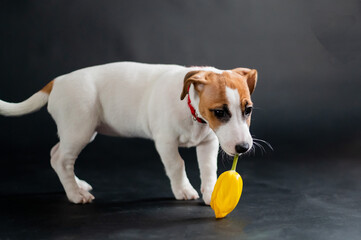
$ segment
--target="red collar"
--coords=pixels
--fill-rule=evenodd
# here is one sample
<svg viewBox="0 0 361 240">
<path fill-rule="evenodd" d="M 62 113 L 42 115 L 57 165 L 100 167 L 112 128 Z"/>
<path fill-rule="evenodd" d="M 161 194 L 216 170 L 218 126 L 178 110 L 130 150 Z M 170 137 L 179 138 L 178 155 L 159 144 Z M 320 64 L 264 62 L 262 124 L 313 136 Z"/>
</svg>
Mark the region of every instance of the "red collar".
<svg viewBox="0 0 361 240">
<path fill-rule="evenodd" d="M 193 118 L 193 120 L 194 120 L 200 123 L 206 124 L 206 122 L 201 118 L 199 118 L 197 113 L 196 112 L 195 108 L 192 106 L 191 101 L 189 94 L 189 87 L 188 89 L 188 105 L 192 114 Z"/>
</svg>

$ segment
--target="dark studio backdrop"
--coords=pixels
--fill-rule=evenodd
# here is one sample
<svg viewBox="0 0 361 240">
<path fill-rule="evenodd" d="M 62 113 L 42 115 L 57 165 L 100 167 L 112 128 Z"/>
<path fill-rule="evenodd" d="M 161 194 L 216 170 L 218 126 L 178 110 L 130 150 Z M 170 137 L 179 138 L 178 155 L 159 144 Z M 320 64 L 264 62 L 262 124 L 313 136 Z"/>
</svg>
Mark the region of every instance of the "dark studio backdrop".
<svg viewBox="0 0 361 240">
<path fill-rule="evenodd" d="M 1 99 L 15 102 L 23 100 L 38 90 L 55 77 L 84 67 L 124 60 L 152 63 L 172 63 L 189 66 L 194 65 L 209 65 L 224 69 L 239 67 L 256 68 L 259 72 L 259 82 L 253 97 L 256 108 L 253 116 L 252 133 L 257 137 L 267 140 L 274 146 L 276 154 L 290 150 L 298 154 L 304 154 L 308 151 L 323 152 L 348 149 L 343 155 L 360 145 L 360 132 L 361 113 L 360 108 L 361 66 L 361 2 L 350 0 L 340 4 L 336 1 L 237 1 L 37 1 L 1 1 L 1 78 L 0 93 Z M 11 152 L 16 148 L 21 151 L 48 148 L 56 141 L 55 127 L 45 110 L 22 118 L 1 118 L 1 152 Z M 113 150 L 127 149 L 123 144 Z"/>
<path fill-rule="evenodd" d="M 246 67 L 257 69 L 259 74 L 258 85 L 252 97 L 255 104 L 251 129 L 252 134 L 271 143 L 273 152 L 265 146 L 266 155 L 258 148 L 255 156 L 248 157 L 248 162 L 266 158 L 269 164 L 277 160 L 314 162 L 321 158 L 327 164 L 328 159 L 341 158 L 359 160 L 361 156 L 361 92 L 361 2 L 356 0 L 340 1 L 333 0 L 305 1 L 227 1 L 148 1 L 144 0 L 126 1 L 8 1 L 0 2 L 0 68 L 1 72 L 0 99 L 13 102 L 19 102 L 29 97 L 55 77 L 84 67 L 118 61 L 133 61 L 151 63 L 169 63 L 189 66 L 196 65 L 208 65 L 223 69 Z M 49 150 L 57 141 L 56 126 L 44 107 L 40 112 L 18 118 L 0 117 L 1 195 L 13 193 L 61 191 L 61 187 L 49 164 Z M 100 136 L 85 149 L 76 166 L 80 173 L 90 171 L 90 178 L 96 179 L 101 187 L 100 191 L 111 196 L 111 189 L 106 183 L 107 175 L 118 174 L 113 169 L 122 170 L 124 166 L 134 169 L 138 164 L 125 162 L 140 162 L 148 166 L 156 165 L 156 170 L 148 177 L 153 177 L 164 183 L 170 197 L 170 189 L 159 159 L 152 142 L 140 139 L 122 139 Z M 197 169 L 195 150 L 181 150 L 189 167 Z M 191 170 L 190 178 L 198 179 L 197 172 Z M 137 190 L 126 194 L 137 196 Z M 228 168 L 229 162 L 220 161 Z M 120 179 L 127 175 L 123 170 Z"/>
</svg>

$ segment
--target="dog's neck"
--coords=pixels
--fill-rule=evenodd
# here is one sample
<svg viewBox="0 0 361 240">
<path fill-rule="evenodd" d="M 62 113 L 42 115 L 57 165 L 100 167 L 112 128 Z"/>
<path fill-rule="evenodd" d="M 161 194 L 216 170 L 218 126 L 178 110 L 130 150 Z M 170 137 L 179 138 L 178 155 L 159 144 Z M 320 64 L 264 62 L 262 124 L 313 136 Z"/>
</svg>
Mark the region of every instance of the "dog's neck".
<svg viewBox="0 0 361 240">
<path fill-rule="evenodd" d="M 191 85 L 188 89 L 188 96 L 187 100 L 188 106 L 192 115 L 193 120 L 203 124 L 206 124 L 206 121 L 203 119 L 198 116 L 201 116 L 197 113 L 197 109 L 192 105 L 192 103 L 190 95 L 190 89 Z M 195 93 L 194 88 L 193 89 L 193 93 Z"/>
</svg>

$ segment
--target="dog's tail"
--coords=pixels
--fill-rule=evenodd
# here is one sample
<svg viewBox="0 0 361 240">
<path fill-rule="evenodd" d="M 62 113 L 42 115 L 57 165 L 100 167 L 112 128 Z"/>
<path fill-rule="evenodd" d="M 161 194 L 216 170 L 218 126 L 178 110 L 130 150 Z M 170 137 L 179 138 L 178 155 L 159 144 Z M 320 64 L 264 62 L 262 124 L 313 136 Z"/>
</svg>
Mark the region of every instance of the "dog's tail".
<svg viewBox="0 0 361 240">
<path fill-rule="evenodd" d="M 0 100 L 0 115 L 9 116 L 19 116 L 31 113 L 38 110 L 45 105 L 48 101 L 49 96 L 51 91 L 52 91 L 54 80 L 50 82 L 45 86 L 45 87 L 36 93 L 26 100 L 22 102 L 18 103 L 11 103 Z"/>
</svg>

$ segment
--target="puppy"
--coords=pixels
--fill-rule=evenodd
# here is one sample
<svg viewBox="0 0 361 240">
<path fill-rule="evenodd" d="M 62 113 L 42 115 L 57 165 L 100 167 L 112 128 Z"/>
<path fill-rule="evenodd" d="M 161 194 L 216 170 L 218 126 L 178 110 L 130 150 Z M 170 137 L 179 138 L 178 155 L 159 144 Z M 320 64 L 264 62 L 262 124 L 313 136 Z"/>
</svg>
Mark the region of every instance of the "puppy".
<svg viewBox="0 0 361 240">
<path fill-rule="evenodd" d="M 20 103 L 9 103 L 0 100 L 0 114 L 7 116 L 18 116 L 34 112 L 48 103 L 48 110 L 56 123 L 60 140 L 51 150 L 51 165 L 57 174 L 70 201 L 74 203 L 90 203 L 95 197 L 89 192 L 92 188 L 88 183 L 77 178 L 74 173 L 74 163 L 84 147 L 95 138 L 97 133 L 114 136 L 131 137 L 141 137 L 154 140 L 156 148 L 164 165 L 166 173 L 170 180 L 172 190 L 176 199 L 198 199 L 199 195 L 189 182 L 185 169 L 185 165 L 178 151 L 178 147 L 196 147 L 201 179 L 201 191 L 205 203 L 209 204 L 217 176 L 217 157 L 219 145 L 229 155 L 242 154 L 251 149 L 253 141 L 249 131 L 252 109 L 251 95 L 255 88 L 257 80 L 257 71 L 245 68 L 222 71 L 212 67 L 186 67 L 175 65 L 160 65 L 129 62 L 120 62 L 86 68 L 58 77 L 28 99 Z"/>
</svg>

